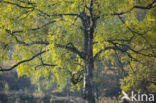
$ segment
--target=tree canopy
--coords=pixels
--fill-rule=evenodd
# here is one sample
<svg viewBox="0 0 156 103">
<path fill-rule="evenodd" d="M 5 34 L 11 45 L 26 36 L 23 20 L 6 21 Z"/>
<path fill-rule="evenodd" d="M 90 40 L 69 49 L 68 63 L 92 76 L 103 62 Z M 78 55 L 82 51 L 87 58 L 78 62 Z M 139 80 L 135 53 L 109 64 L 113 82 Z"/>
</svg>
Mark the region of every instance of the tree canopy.
<svg viewBox="0 0 156 103">
<path fill-rule="evenodd" d="M 121 70 L 123 71 L 127 70 L 138 71 L 142 68 L 152 68 L 150 66 L 154 66 L 155 62 L 155 45 L 156 41 L 155 30 L 156 25 L 155 20 L 155 6 L 156 0 L 0 0 L 0 13 L 1 11 L 0 20 L 0 62 L 2 62 L 1 71 L 8 71 L 16 68 L 19 77 L 24 75 L 31 76 L 35 82 L 42 77 L 48 78 L 50 76 L 53 81 L 57 81 L 59 86 L 63 88 L 66 84 L 67 80 L 71 79 L 72 83 L 77 86 L 82 86 L 82 80 L 85 80 L 82 74 L 87 73 L 87 70 L 92 71 L 90 68 L 94 69 L 98 69 L 94 64 L 97 58 L 101 59 L 103 63 L 111 61 L 112 65 L 120 65 Z M 3 67 L 8 60 L 12 60 L 13 62 L 12 66 L 8 68 Z M 148 61 L 152 61 L 149 66 Z M 112 56 L 114 53 L 116 57 Z M 91 74 L 90 73 L 92 79 L 92 73 Z"/>
</svg>

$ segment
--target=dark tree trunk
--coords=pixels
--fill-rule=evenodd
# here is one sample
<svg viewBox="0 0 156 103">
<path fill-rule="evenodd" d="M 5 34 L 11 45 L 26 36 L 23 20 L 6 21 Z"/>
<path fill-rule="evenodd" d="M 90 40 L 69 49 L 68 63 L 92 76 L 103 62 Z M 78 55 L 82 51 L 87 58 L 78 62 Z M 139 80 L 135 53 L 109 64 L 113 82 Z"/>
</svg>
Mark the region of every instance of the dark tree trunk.
<svg viewBox="0 0 156 103">
<path fill-rule="evenodd" d="M 89 58 L 85 58 L 90 60 L 85 60 L 85 66 L 84 70 L 85 68 L 84 73 L 84 97 L 87 101 L 89 103 L 95 103 L 95 100 L 93 90 L 93 85 L 94 87 L 93 82 L 93 68 L 94 70 L 93 58 L 91 57 Z"/>
<path fill-rule="evenodd" d="M 83 48 L 84 52 L 84 64 L 85 62 L 84 71 L 84 98 L 87 102 L 88 103 L 95 103 L 95 99 L 93 91 L 93 86 L 94 88 L 93 81 L 93 75 L 94 65 L 93 50 L 93 41 L 94 25 L 95 27 L 94 22 L 91 17 L 87 16 L 84 14 L 82 18 L 82 20 L 84 31 L 84 46 L 83 44 L 84 50 Z"/>
</svg>

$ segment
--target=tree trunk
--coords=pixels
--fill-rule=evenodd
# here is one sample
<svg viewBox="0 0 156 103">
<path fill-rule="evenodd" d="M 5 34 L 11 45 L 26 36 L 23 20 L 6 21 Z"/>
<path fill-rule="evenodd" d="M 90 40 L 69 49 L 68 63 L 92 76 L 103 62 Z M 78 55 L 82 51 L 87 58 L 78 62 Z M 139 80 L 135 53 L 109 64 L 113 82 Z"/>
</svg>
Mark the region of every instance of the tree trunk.
<svg viewBox="0 0 156 103">
<path fill-rule="evenodd" d="M 84 78 L 84 96 L 87 101 L 87 103 L 95 103 L 95 100 L 93 90 L 93 71 L 94 67 L 93 60 L 91 57 L 90 59 L 85 61 L 85 65 Z"/>
<path fill-rule="evenodd" d="M 94 27 L 93 23 L 94 24 L 91 18 L 87 17 L 84 20 L 83 18 L 84 34 L 84 56 L 85 54 L 84 63 L 85 63 L 84 70 L 84 98 L 87 102 L 85 103 L 95 103 L 95 100 L 93 90 L 94 85 L 93 84 L 93 74 L 94 66 L 93 51 L 93 39 Z"/>
</svg>

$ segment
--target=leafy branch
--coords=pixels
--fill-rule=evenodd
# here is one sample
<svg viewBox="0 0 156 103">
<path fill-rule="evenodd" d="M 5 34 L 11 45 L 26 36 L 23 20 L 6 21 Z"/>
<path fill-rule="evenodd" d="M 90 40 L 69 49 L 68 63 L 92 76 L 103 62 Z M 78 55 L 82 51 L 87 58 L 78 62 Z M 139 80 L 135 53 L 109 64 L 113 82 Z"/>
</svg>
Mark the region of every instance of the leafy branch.
<svg viewBox="0 0 156 103">
<path fill-rule="evenodd" d="M 155 57 L 156 59 L 156 55 L 152 54 L 145 54 L 140 52 L 140 50 L 137 51 L 137 50 L 132 49 L 129 45 L 116 43 L 110 40 L 108 40 L 108 42 L 114 45 L 117 51 L 118 50 L 122 52 L 127 52 L 129 50 L 137 54 L 139 54 L 143 56 L 151 57 Z"/>
<path fill-rule="evenodd" d="M 129 54 L 131 53 L 126 52 L 129 50 L 135 53 L 135 54 L 139 54 L 143 56 L 152 57 L 156 58 L 156 55 L 152 54 L 145 54 L 141 52 L 140 51 L 142 50 L 138 50 L 138 51 L 133 49 L 129 46 L 125 44 L 114 43 L 116 42 L 109 40 L 107 41 L 115 46 L 111 46 L 105 47 L 105 48 L 100 50 L 100 51 L 95 54 L 94 59 L 95 61 L 97 57 L 103 52 L 107 50 L 111 50 L 111 49 L 116 51 L 116 50 L 127 53 L 128 57 L 129 57 L 134 60 L 136 61 L 138 61 Z"/>
<path fill-rule="evenodd" d="M 40 52 L 36 54 L 30 58 L 25 60 L 23 60 L 17 63 L 9 68 L 2 68 L 1 66 L 0 71 L 8 71 L 12 70 L 21 64 L 26 63 L 24 62 L 28 62 L 34 59 L 44 53 L 48 51 L 43 51 L 41 52 Z"/>
<path fill-rule="evenodd" d="M 2 0 L 1 2 L 0 0 L 0 2 L 8 4 L 14 5 L 21 8 L 26 9 L 34 9 L 34 6 L 23 6 L 17 3 L 15 3 L 7 1 Z"/>
<path fill-rule="evenodd" d="M 156 0 L 152 0 L 154 1 L 146 6 L 142 6 L 136 5 L 131 8 L 127 11 L 123 12 L 110 14 L 111 15 L 122 15 L 130 12 L 134 9 L 150 9 L 155 8 L 155 5 L 154 5 L 156 2 Z"/>
<path fill-rule="evenodd" d="M 144 33 L 140 33 L 131 29 L 129 26 L 126 26 L 129 31 L 133 34 L 134 37 L 135 35 L 136 34 L 141 37 L 148 43 L 151 48 L 153 48 L 153 45 L 147 40 L 148 39 L 143 36 L 150 30 L 145 31 Z M 122 18 L 121 16 L 118 16 L 120 20 L 124 25 L 125 23 L 125 22 Z M 132 40 L 132 39 L 131 38 L 131 40 Z"/>
<path fill-rule="evenodd" d="M 55 44 L 56 47 L 63 48 L 68 50 L 78 55 L 83 59 L 84 59 L 84 54 L 83 56 L 84 53 L 78 50 L 72 43 L 68 43 L 67 45 Z"/>
<path fill-rule="evenodd" d="M 117 13 L 117 12 L 109 14 L 105 14 L 101 16 L 102 17 L 109 16 L 109 15 L 114 16 L 120 16 L 131 12 L 132 10 L 137 9 L 141 9 L 148 10 L 156 7 L 154 4 L 156 3 L 156 0 L 152 0 L 154 1 L 146 6 L 142 6 L 136 5 L 129 9 L 129 10 Z M 96 19 L 99 19 L 101 17 L 100 16 L 97 16 Z"/>
</svg>

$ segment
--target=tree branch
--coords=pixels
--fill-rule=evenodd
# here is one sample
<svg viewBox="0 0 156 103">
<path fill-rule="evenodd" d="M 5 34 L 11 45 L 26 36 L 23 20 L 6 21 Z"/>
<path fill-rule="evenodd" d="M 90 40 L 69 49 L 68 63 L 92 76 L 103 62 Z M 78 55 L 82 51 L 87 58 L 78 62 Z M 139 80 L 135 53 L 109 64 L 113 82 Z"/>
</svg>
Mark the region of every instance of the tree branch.
<svg viewBox="0 0 156 103">
<path fill-rule="evenodd" d="M 125 42 L 130 43 L 133 39 L 135 36 L 134 34 L 133 36 L 132 36 L 128 39 L 110 39 L 107 41 L 112 41 Z"/>
<path fill-rule="evenodd" d="M 74 16 L 81 17 L 79 16 L 81 15 L 72 13 L 62 14 L 64 13 L 60 14 L 53 14 L 51 15 L 39 9 L 35 9 L 38 11 L 42 14 L 48 17 L 53 17 L 51 16 L 55 17 L 59 16 L 57 17 L 68 16 Z"/>
<path fill-rule="evenodd" d="M 91 0 L 90 3 L 90 8 L 89 9 L 91 17 L 93 17 L 93 0 Z"/>
<path fill-rule="evenodd" d="M 78 55 L 83 59 L 84 59 L 84 57 L 83 52 L 81 52 L 71 43 L 66 44 L 68 45 L 55 44 L 55 46 L 60 48 L 64 48 Z M 49 44 L 49 42 L 45 41 L 34 41 L 30 43 L 26 43 L 17 39 L 17 37 L 15 37 L 16 41 L 20 44 L 22 44 L 26 46 L 30 46 L 36 44 L 50 45 Z"/>
<path fill-rule="evenodd" d="M 0 71 L 8 71 L 12 70 L 16 67 L 23 63 L 28 62 L 34 59 L 44 53 L 48 51 L 43 51 L 41 52 L 40 52 L 28 59 L 24 60 L 21 61 L 12 66 L 13 67 L 7 68 L 9 69 L 3 68 L 1 67 Z"/>
<path fill-rule="evenodd" d="M 148 30 L 145 32 L 144 33 L 140 33 L 133 30 L 129 27 L 127 25 L 127 29 L 133 34 L 133 38 L 130 39 L 132 40 L 134 38 L 135 34 L 139 35 L 141 37 L 148 43 L 151 48 L 153 48 L 153 45 L 147 40 L 148 39 L 143 36 L 147 33 L 146 32 L 148 32 L 150 30 Z M 120 20 L 124 25 L 125 23 L 125 21 L 121 18 L 123 17 L 118 16 Z M 153 52 L 154 54 L 154 51 Z"/>
<path fill-rule="evenodd" d="M 154 4 L 155 4 L 156 0 L 152 0 L 154 1 L 146 6 L 142 6 L 136 5 L 129 9 L 129 10 L 117 13 L 107 14 L 102 15 L 102 17 L 111 15 L 114 16 L 118 16 L 123 15 L 129 13 L 134 9 L 141 9 L 148 10 L 156 7 Z M 101 16 L 97 16 L 96 19 L 99 19 L 100 17 Z"/>
<path fill-rule="evenodd" d="M 29 1 L 21 0 L 20 0 L 16 0 L 23 3 L 31 4 L 29 5 L 37 4 Z"/>
<path fill-rule="evenodd" d="M 117 48 L 113 46 L 109 46 L 111 47 L 106 47 L 103 49 L 102 49 L 98 52 L 97 52 L 93 58 L 95 61 L 97 57 L 103 52 L 107 50 L 114 49 L 112 50 L 117 50 Z"/>
<path fill-rule="evenodd" d="M 40 54 L 41 60 L 40 58 L 41 62 L 41 65 L 39 66 L 56 66 L 58 65 L 44 63 L 44 62 L 41 55 Z"/>
<path fill-rule="evenodd" d="M 68 50 L 72 52 L 77 54 L 78 55 L 83 59 L 84 59 L 84 57 L 83 52 L 81 52 L 71 43 L 66 44 L 68 45 L 55 44 L 56 47 L 63 48 Z"/>
<path fill-rule="evenodd" d="M 16 3 L 11 2 L 7 1 L 0 1 L 0 2 L 9 4 L 14 5 L 21 8 L 26 9 L 34 9 L 34 7 L 23 6 Z"/>
<path fill-rule="evenodd" d="M 67 45 L 55 44 L 56 47 L 63 48 L 68 50 L 78 55 L 83 59 L 84 59 L 84 53 L 79 51 L 72 43 L 68 43 Z M 22 44 L 26 46 L 29 46 L 35 44 L 42 44 L 47 45 L 50 43 L 46 41 L 34 41 L 30 43 L 27 43 L 23 41 L 18 40 L 18 38 L 14 35 L 10 32 L 12 31 L 6 29 L 6 31 L 10 34 L 12 34 L 10 35 L 16 38 L 14 39 L 18 42 L 16 43 Z M 23 31 L 14 31 L 13 33 L 17 33 L 18 32 L 18 33 Z M 36 29 L 35 28 L 35 30 L 36 30 Z"/>
<path fill-rule="evenodd" d="M 55 21 L 51 21 L 39 27 L 34 28 L 30 29 L 27 29 L 31 31 L 36 31 L 45 27 L 51 24 L 57 22 Z M 25 32 L 23 31 L 25 30 L 18 30 L 16 31 L 12 31 L 12 34 L 19 33 Z"/>
<path fill-rule="evenodd" d="M 149 57 L 155 57 L 156 59 L 156 55 L 150 54 L 145 54 L 140 52 L 133 49 L 128 46 L 126 47 L 130 48 L 128 49 L 137 54 L 138 54 Z"/>
<path fill-rule="evenodd" d="M 35 68 L 35 70 L 39 70 L 37 68 L 42 66 L 51 67 L 57 66 L 58 65 L 50 64 L 40 64 L 42 65 L 37 65 Z"/>
<path fill-rule="evenodd" d="M 51 24 L 57 22 L 55 21 L 51 21 L 47 23 L 42 25 L 42 26 L 30 29 L 27 30 L 31 31 L 36 31 L 45 27 Z M 4 26 L 0 27 L 0 28 L 5 30 L 7 32 L 12 35 L 18 33 L 22 33 L 26 31 L 22 30 L 18 30 L 12 31 L 8 29 L 4 28 Z"/>
<path fill-rule="evenodd" d="M 26 46 L 30 46 L 35 44 L 39 44 L 48 45 L 50 43 L 46 41 L 32 41 L 31 43 L 27 43 L 23 41 L 17 40 L 19 39 L 15 36 L 14 36 L 18 44 L 21 44 Z"/>
<path fill-rule="evenodd" d="M 154 1 L 146 6 L 142 6 L 136 5 L 131 8 L 127 11 L 118 13 L 108 14 L 111 15 L 119 15 L 119 16 L 130 12 L 134 9 L 151 9 L 156 7 L 152 5 L 154 5 L 156 1 L 154 0 L 152 0 Z"/>
<path fill-rule="evenodd" d="M 137 51 L 133 49 L 129 46 L 125 44 L 114 43 L 113 41 L 109 40 L 107 41 L 115 46 L 115 50 L 118 50 L 122 52 L 127 52 L 129 50 L 137 54 L 139 54 L 143 56 L 151 57 L 155 57 L 156 59 L 156 55 L 150 54 L 146 54 L 139 52 L 141 50 Z"/>
<path fill-rule="evenodd" d="M 116 51 L 115 50 L 115 54 L 119 65 L 121 70 L 121 74 L 123 74 L 120 76 L 125 76 L 125 71 L 123 65 L 124 67 L 124 65 L 121 60 L 121 59 Z"/>
</svg>

